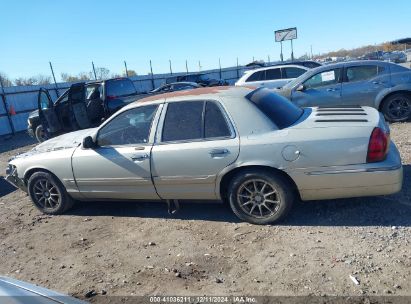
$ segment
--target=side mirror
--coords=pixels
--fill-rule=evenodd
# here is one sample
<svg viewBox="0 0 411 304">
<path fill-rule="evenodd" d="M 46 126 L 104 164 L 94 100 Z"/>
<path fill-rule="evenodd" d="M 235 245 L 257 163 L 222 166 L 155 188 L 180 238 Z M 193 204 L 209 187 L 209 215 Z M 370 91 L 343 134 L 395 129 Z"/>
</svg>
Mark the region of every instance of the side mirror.
<svg viewBox="0 0 411 304">
<path fill-rule="evenodd" d="M 96 147 L 97 146 L 92 137 L 90 136 L 88 136 L 83 139 L 82 147 L 85 149 L 92 149 Z"/>
<path fill-rule="evenodd" d="M 297 91 L 301 91 L 300 92 L 305 90 L 307 88 L 302 84 L 301 84 L 297 86 L 295 90 Z"/>
</svg>

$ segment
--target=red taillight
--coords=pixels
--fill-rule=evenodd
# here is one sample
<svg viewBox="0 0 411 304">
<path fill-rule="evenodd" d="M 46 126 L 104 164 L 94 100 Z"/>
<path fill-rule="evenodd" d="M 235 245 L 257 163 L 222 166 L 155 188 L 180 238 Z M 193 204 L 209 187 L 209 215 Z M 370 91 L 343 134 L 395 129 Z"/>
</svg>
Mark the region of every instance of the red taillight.
<svg viewBox="0 0 411 304">
<path fill-rule="evenodd" d="M 117 96 L 109 95 L 107 97 L 108 100 L 112 100 L 117 98 Z"/>
<path fill-rule="evenodd" d="M 372 131 L 368 147 L 367 158 L 367 162 L 378 162 L 384 160 L 387 154 L 389 145 L 389 135 L 384 132 L 384 131 L 377 127 Z"/>
</svg>

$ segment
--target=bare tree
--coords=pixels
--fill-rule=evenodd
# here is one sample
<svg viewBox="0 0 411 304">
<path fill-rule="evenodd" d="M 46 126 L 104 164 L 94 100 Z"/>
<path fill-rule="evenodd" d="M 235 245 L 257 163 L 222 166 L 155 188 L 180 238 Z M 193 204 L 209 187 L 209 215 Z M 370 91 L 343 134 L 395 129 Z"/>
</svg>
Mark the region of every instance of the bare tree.
<svg viewBox="0 0 411 304">
<path fill-rule="evenodd" d="M 110 76 L 110 70 L 104 67 L 96 67 L 95 70 L 97 79 L 104 80 L 109 78 Z"/>
<path fill-rule="evenodd" d="M 38 74 L 40 75 L 29 77 L 21 77 L 14 79 L 14 84 L 17 86 L 21 86 L 40 85 L 46 85 L 51 83 L 51 77 L 49 76 Z"/>
<path fill-rule="evenodd" d="M 0 79 L 3 86 L 6 87 L 12 86 L 12 82 L 8 77 L 7 75 L 1 72 L 0 73 Z"/>
<path fill-rule="evenodd" d="M 128 74 L 128 78 L 129 77 L 137 76 L 137 74 L 135 70 L 129 69 L 127 70 Z M 126 71 L 123 71 L 122 75 L 123 77 L 127 77 Z"/>
</svg>

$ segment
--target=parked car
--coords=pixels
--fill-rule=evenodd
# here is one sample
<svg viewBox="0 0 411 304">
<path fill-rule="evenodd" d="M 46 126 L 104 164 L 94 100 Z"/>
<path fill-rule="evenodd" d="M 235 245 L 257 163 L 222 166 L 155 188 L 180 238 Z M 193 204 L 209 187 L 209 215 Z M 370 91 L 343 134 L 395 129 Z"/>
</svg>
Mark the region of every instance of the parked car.
<svg viewBox="0 0 411 304">
<path fill-rule="evenodd" d="M 103 119 L 107 118 L 128 103 L 136 99 L 137 92 L 132 81 L 127 78 L 116 78 L 107 80 L 75 84 L 54 102 L 53 101 L 48 91 L 44 89 L 40 89 L 38 96 L 38 109 L 30 113 L 28 117 L 28 132 L 30 136 L 34 137 L 40 142 L 59 134 L 66 133 L 75 130 L 87 128 L 99 125 Z M 77 94 L 82 94 L 85 98 L 79 98 Z"/>
<path fill-rule="evenodd" d="M 219 86 L 229 85 L 228 84 L 228 82 L 224 80 L 220 79 L 213 79 L 206 75 L 207 74 L 200 73 L 196 73 L 194 74 L 189 74 L 170 77 L 165 80 L 167 84 L 175 82 L 193 82 L 198 84 L 204 87 Z"/>
<path fill-rule="evenodd" d="M 266 63 L 263 61 L 254 61 L 250 63 L 246 64 L 246 67 L 252 67 L 254 68 L 258 66 L 259 67 L 265 67 L 283 65 L 296 65 L 303 66 L 307 68 L 313 68 L 321 66 L 322 64 L 318 62 L 310 60 L 303 60 L 301 61 L 288 61 L 273 63 Z"/>
<path fill-rule="evenodd" d="M 149 92 L 149 94 L 159 94 L 176 91 L 187 90 L 193 89 L 202 87 L 200 85 L 194 82 L 175 82 L 177 83 L 172 83 L 163 85 Z"/>
<path fill-rule="evenodd" d="M 407 62 L 407 54 L 404 52 L 398 51 L 395 51 L 391 52 L 385 52 L 383 55 L 383 60 L 396 63 L 403 63 Z"/>
<path fill-rule="evenodd" d="M 66 295 L 41 287 L 22 281 L 7 277 L 0 276 L 0 297 L 3 303 L 9 303 L 30 304 L 35 303 L 50 304 L 54 304 L 58 303 L 63 304 L 85 304 L 87 303 L 73 297 Z"/>
<path fill-rule="evenodd" d="M 351 106 L 343 109 L 322 107 L 301 109 L 286 99 L 265 88 L 253 89 L 242 87 L 215 87 L 169 93 L 148 97 L 125 107 L 97 128 L 74 132 L 46 141 L 27 153 L 16 156 L 9 163 L 5 179 L 28 193 L 35 206 L 46 214 L 59 214 L 68 210 L 75 200 L 128 200 L 132 199 L 173 201 L 182 199 L 197 200 L 221 200 L 230 204 L 233 211 L 240 219 L 258 224 L 273 223 L 286 216 L 295 199 L 314 200 L 390 194 L 400 191 L 402 184 L 402 167 L 399 152 L 389 136 L 389 129 L 382 115 L 370 107 Z"/>
<path fill-rule="evenodd" d="M 302 61 L 295 61 L 281 62 L 274 64 L 270 64 L 270 66 L 287 65 L 296 65 L 303 66 L 310 69 L 318 67 L 322 65 L 321 63 L 315 61 L 309 60 L 304 60 Z"/>
<path fill-rule="evenodd" d="M 383 60 L 384 51 L 375 51 L 374 52 L 370 52 L 363 55 L 358 59 L 365 60 Z"/>
<path fill-rule="evenodd" d="M 287 84 L 277 92 L 291 100 L 295 104 L 302 107 L 321 106 L 337 106 L 341 105 L 346 106 L 361 105 L 374 107 L 383 113 L 386 119 L 393 122 L 398 121 L 405 121 L 410 117 L 411 109 L 411 70 L 396 64 L 382 61 L 373 61 L 355 61 L 332 64 L 313 69 Z"/>
<path fill-rule="evenodd" d="M 310 69 L 302 66 L 294 65 L 280 65 L 278 66 L 268 67 L 245 71 L 243 75 L 235 84 L 235 86 L 254 85 L 254 86 L 272 88 L 280 88 L 287 83 L 305 73 Z"/>
</svg>

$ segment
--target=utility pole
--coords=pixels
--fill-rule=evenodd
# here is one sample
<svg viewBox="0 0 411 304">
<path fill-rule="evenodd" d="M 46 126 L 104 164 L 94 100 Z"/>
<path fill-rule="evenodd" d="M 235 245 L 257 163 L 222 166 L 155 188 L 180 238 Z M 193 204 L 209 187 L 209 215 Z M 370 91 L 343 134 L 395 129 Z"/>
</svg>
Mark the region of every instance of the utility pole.
<svg viewBox="0 0 411 304">
<path fill-rule="evenodd" d="M 171 60 L 169 58 L 169 65 L 170 71 L 170 75 L 173 75 L 172 68 Z"/>
<path fill-rule="evenodd" d="M 95 79 L 96 81 L 97 79 L 95 68 L 93 60 L 92 62 L 92 67 Z"/>
<path fill-rule="evenodd" d="M 52 64 L 49 60 L 49 64 L 51 71 L 55 86 L 55 91 L 58 99 L 59 96 L 59 93 L 57 84 L 54 72 L 52 65 Z"/>
<path fill-rule="evenodd" d="M 155 89 L 154 78 L 152 66 L 152 62 L 150 58 L 150 67 L 151 77 L 152 87 L 153 91 Z"/>
<path fill-rule="evenodd" d="M 125 71 L 126 77 L 130 76 L 128 74 L 128 70 L 127 66 L 126 61 L 124 61 Z"/>
<path fill-rule="evenodd" d="M 293 45 L 293 39 L 289 40 L 291 41 L 291 60 L 294 61 Z"/>
<path fill-rule="evenodd" d="M 188 65 L 187 60 L 185 61 L 186 67 L 186 74 L 188 74 Z"/>
<path fill-rule="evenodd" d="M 283 62 L 283 52 L 282 41 L 280 41 L 280 45 L 281 49 L 280 58 L 281 62 Z"/>
</svg>

